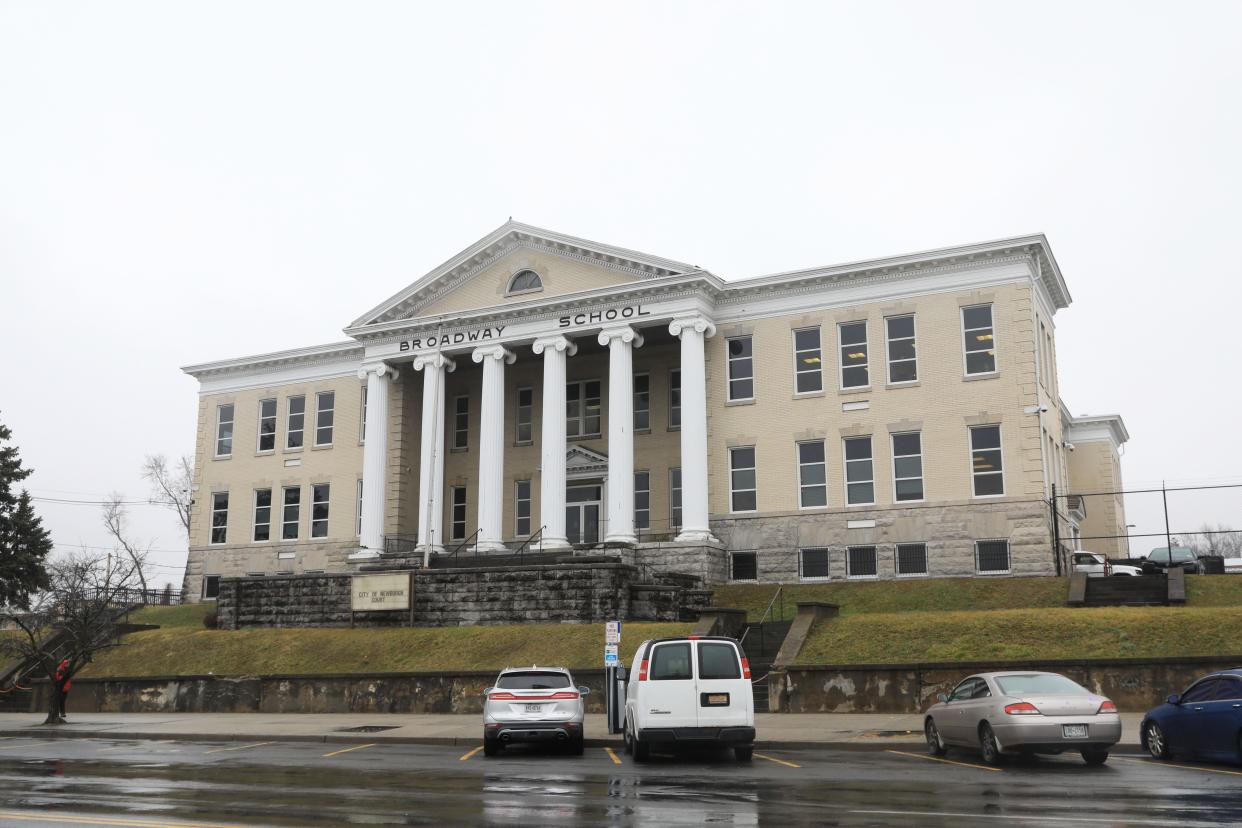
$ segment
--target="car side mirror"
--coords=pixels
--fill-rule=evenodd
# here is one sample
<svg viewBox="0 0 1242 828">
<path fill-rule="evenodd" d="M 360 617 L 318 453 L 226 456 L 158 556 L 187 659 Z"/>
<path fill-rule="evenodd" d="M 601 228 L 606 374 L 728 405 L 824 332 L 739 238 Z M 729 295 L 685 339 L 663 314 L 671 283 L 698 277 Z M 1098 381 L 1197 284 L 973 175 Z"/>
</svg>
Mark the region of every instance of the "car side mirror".
<svg viewBox="0 0 1242 828">
<path fill-rule="evenodd" d="M 581 696 L 587 696 L 590 692 L 590 688 L 586 686 L 578 686 L 578 691 Z"/>
<path fill-rule="evenodd" d="M 939 703 L 944 703 L 948 702 L 948 697 L 946 693 L 941 693 L 936 696 Z"/>
<path fill-rule="evenodd" d="M 1180 694 L 1172 694 L 1167 697 L 1167 703 L 1172 705 L 1176 705 L 1180 704 Z"/>
</svg>

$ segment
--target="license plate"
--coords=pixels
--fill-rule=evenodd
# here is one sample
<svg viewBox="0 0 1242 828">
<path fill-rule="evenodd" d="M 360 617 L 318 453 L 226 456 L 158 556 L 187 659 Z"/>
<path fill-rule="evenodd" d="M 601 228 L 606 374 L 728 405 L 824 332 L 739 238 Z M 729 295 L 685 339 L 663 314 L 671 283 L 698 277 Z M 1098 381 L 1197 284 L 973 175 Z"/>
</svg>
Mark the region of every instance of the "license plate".
<svg viewBox="0 0 1242 828">
<path fill-rule="evenodd" d="M 542 704 L 525 704 L 525 712 L 530 713 L 538 713 L 542 711 Z"/>
<path fill-rule="evenodd" d="M 1088 734 L 1088 725 L 1062 725 L 1063 734 L 1063 738 L 1070 739 L 1087 738 Z"/>
</svg>

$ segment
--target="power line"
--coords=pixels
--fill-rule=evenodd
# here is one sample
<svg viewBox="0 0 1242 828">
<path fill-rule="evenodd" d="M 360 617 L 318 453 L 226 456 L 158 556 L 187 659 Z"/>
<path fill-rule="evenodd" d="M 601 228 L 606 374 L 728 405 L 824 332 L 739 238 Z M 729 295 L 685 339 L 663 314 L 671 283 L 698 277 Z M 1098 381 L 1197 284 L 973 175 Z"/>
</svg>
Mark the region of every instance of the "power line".
<svg viewBox="0 0 1242 828">
<path fill-rule="evenodd" d="M 77 499 L 31 496 L 32 501 L 44 502 L 62 504 L 85 505 L 110 505 L 115 502 L 121 505 L 145 505 L 166 507 L 166 504 L 155 501 L 143 500 L 122 500 L 118 501 L 106 500 L 83 500 Z"/>
</svg>

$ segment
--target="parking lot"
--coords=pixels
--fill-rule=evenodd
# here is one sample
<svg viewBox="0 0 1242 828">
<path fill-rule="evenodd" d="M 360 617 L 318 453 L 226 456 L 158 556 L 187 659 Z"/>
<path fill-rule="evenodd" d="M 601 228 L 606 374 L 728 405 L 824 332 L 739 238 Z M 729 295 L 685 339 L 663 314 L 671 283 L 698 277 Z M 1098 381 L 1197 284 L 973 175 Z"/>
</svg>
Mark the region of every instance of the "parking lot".
<svg viewBox="0 0 1242 828">
<path fill-rule="evenodd" d="M 620 825 L 764 824 L 817 825 L 1139 825 L 1226 826 L 1242 822 L 1242 767 L 1188 763 L 1158 763 L 1136 755 L 1113 757 L 1105 767 L 1086 767 L 1077 756 L 1011 763 L 999 769 L 985 767 L 969 752 L 952 752 L 941 761 L 919 752 L 884 748 L 758 751 L 752 764 L 738 764 L 726 753 L 659 754 L 641 766 L 611 747 L 589 747 L 582 758 L 520 748 L 489 759 L 476 747 L 367 743 L 145 741 L 98 739 L 39 740 L 16 737 L 0 740 L 0 825 L 94 825 L 158 827 L 337 825 L 351 823 L 421 825 L 539 825 L 601 824 Z"/>
</svg>

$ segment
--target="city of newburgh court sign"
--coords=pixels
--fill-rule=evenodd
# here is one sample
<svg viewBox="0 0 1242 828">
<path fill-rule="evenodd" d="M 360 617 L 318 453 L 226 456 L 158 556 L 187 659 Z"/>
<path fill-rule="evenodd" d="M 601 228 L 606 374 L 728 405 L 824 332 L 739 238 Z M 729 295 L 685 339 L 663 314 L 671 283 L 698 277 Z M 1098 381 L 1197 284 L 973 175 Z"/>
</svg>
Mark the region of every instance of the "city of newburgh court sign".
<svg viewBox="0 0 1242 828">
<path fill-rule="evenodd" d="M 380 574 L 354 575 L 351 580 L 351 610 L 355 612 L 409 610 L 411 606 L 413 578 L 412 573 L 405 572 L 397 574 Z"/>
</svg>

